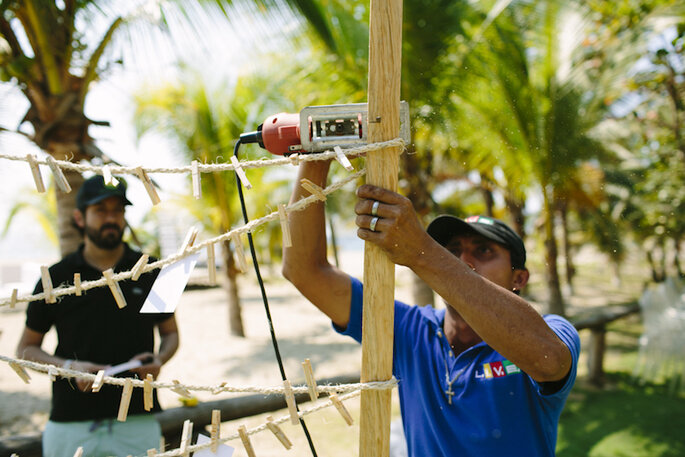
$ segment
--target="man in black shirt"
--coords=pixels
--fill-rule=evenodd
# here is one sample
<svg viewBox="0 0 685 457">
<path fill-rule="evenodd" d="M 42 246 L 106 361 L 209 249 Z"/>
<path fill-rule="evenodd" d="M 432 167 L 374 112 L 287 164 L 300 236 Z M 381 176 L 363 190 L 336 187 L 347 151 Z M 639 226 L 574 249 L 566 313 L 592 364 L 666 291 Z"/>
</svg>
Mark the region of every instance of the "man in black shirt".
<svg viewBox="0 0 685 457">
<path fill-rule="evenodd" d="M 138 281 L 125 280 L 119 283 L 127 304 L 123 309 L 118 307 L 109 288 L 103 287 L 88 290 L 80 296 L 70 295 L 61 297 L 57 303 L 49 304 L 42 300 L 31 302 L 27 309 L 26 325 L 17 349 L 17 357 L 80 371 L 94 373 L 107 367 L 138 359 L 143 363 L 120 376 L 145 378 L 149 374 L 157 377 L 161 366 L 171 358 L 178 348 L 179 338 L 174 314 L 139 314 L 140 310 L 157 276 L 157 271 L 140 275 Z M 92 392 L 88 380 L 59 378 L 54 382 L 50 418 L 43 435 L 43 456 L 48 457 L 72 456 L 80 445 L 86 456 L 141 455 L 148 449 L 158 447 L 161 433 L 158 423 L 144 408 L 142 389 L 134 389 L 126 422 L 116 422 L 122 387 L 105 384 L 98 393 Z M 85 181 L 78 193 L 74 221 L 84 234 L 84 242 L 77 251 L 67 256 L 49 269 L 53 284 L 73 283 L 75 273 L 80 273 L 82 281 L 100 280 L 103 271 L 112 268 L 115 272 L 131 270 L 141 255 L 121 240 L 125 227 L 125 206 L 131 204 L 125 196 L 126 186 L 122 180 L 117 186 L 106 185 L 102 176 L 97 175 Z M 53 356 L 41 348 L 45 333 L 54 325 L 59 342 Z M 155 353 L 154 328 L 159 330 L 160 344 Z M 161 410 L 155 392 L 152 412 Z M 42 284 L 39 280 L 34 293 L 43 292 Z"/>
</svg>

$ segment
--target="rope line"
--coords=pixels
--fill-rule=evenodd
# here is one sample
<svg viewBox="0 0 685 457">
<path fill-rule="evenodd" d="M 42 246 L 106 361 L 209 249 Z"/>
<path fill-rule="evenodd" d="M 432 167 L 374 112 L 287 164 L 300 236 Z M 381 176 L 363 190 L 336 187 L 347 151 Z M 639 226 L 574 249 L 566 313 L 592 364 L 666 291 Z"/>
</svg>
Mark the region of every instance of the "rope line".
<svg viewBox="0 0 685 457">
<path fill-rule="evenodd" d="M 189 391 L 204 392 L 209 392 L 215 395 L 221 393 L 258 393 L 268 395 L 285 395 L 285 390 L 283 386 L 256 386 L 252 385 L 240 386 L 231 386 L 223 384 L 213 386 L 201 385 L 190 385 L 178 383 L 171 383 L 152 381 L 151 386 L 157 389 L 168 389 L 172 390 L 181 388 Z M 60 367 L 50 364 L 46 364 L 0 355 L 0 361 L 17 365 L 41 373 L 68 378 L 86 379 L 93 382 L 96 378 L 96 374 Z M 358 390 L 385 390 L 394 388 L 398 382 L 393 376 L 392 380 L 361 383 L 317 385 L 317 391 L 321 393 L 346 393 Z M 129 379 L 134 387 L 144 388 L 144 381 L 139 379 L 104 376 L 103 384 L 123 386 Z M 294 394 L 309 393 L 309 387 L 305 384 L 291 387 Z"/>
<path fill-rule="evenodd" d="M 186 250 L 148 264 L 142 269 L 141 274 L 169 265 L 205 248 L 209 245 L 230 239 L 234 234 L 238 235 L 253 231 L 260 226 L 273 221 L 280 221 L 280 216 L 277 210 L 263 217 L 253 220 L 249 223 L 213 238 L 208 239 L 187 248 Z M 359 171 L 325 188 L 321 191 L 326 195 L 336 191 L 365 174 L 365 170 Z M 320 201 L 315 195 L 311 195 L 285 207 L 286 213 L 303 210 L 313 203 Z M 108 285 L 107 281 L 104 277 L 97 280 L 82 282 L 80 290 L 84 291 Z M 47 297 L 45 292 L 36 294 L 17 296 L 14 303 L 27 302 L 44 299 Z M 76 286 L 53 288 L 51 296 L 58 297 L 65 295 L 72 295 L 76 293 Z M 131 278 L 134 272 L 130 271 L 119 272 L 113 275 L 112 279 L 116 282 Z M 0 299 L 0 307 L 10 305 L 13 297 Z"/>
<path fill-rule="evenodd" d="M 327 151 L 322 153 L 296 154 L 286 157 L 271 159 L 263 159 L 247 161 L 240 161 L 240 169 L 251 169 L 290 164 L 297 165 L 301 162 L 335 159 L 338 154 L 336 151 Z M 402 147 L 406 144 L 403 139 L 397 138 L 389 141 L 375 143 L 343 150 L 344 155 L 350 157 L 357 157 L 372 151 L 394 147 Z M 54 160 L 58 167 L 66 170 L 83 172 L 87 171 L 102 175 L 104 166 L 98 166 L 90 164 L 79 164 L 62 160 Z M 228 171 L 234 171 L 236 167 L 231 163 L 198 163 L 198 172 L 203 173 L 208 173 Z M 191 164 L 178 167 L 142 167 L 143 171 L 147 173 L 190 173 L 194 170 Z M 108 165 L 112 174 L 121 175 L 125 174 L 138 175 L 138 171 L 141 167 L 129 167 Z M 29 158 L 10 154 L 0 153 L 0 159 L 29 162 Z M 36 158 L 35 163 L 48 166 L 48 161 L 44 159 L 40 160 Z"/>
</svg>

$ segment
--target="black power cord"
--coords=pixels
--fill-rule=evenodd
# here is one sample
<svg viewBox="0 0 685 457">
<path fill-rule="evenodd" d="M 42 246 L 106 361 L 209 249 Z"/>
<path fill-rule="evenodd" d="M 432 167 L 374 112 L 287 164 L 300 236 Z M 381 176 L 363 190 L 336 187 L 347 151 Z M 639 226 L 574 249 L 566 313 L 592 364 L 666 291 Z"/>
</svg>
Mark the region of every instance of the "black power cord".
<svg viewBox="0 0 685 457">
<path fill-rule="evenodd" d="M 282 379 L 284 381 L 287 379 L 280 352 L 274 328 L 264 284 L 260 271 L 253 240 L 251 233 L 247 232 L 248 240 L 252 259 L 257 279 L 259 284 L 271 336 L 272 343 Z M 249 223 L 246 206 L 243 194 L 241 182 L 236 172 L 236 180 L 243 217 L 245 225 Z M 304 419 L 299 417 L 300 423 L 308 442 L 313 456 L 318 457 L 312 440 Z M 245 134 L 243 134 L 234 145 L 234 155 L 238 160 L 238 154 L 239 146 L 243 143 L 242 139 Z M 295 404 L 297 410 L 299 411 L 299 407 Z M 249 140 L 245 142 L 257 142 Z"/>
</svg>

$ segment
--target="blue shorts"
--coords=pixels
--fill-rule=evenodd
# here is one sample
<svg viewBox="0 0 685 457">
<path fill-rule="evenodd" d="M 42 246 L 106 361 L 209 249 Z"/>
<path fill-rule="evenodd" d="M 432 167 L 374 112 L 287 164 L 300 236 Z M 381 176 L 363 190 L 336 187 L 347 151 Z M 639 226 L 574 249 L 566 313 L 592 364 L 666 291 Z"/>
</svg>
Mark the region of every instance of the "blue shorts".
<svg viewBox="0 0 685 457">
<path fill-rule="evenodd" d="M 141 415 L 129 416 L 125 422 L 118 422 L 116 418 L 97 421 L 59 422 L 48 421 L 43 433 L 42 444 L 44 457 L 73 457 L 78 447 L 83 447 L 83 456 L 94 457 L 125 457 L 131 455 L 145 455 L 148 449 L 159 448 L 161 435 L 161 427 L 153 415 Z"/>
</svg>

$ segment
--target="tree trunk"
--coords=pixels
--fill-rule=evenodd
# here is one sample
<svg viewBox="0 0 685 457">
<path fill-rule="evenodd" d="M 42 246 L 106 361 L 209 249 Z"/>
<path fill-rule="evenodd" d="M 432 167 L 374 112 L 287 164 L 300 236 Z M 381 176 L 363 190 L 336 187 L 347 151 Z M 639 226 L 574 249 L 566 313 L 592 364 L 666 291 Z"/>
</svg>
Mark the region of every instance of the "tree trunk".
<svg viewBox="0 0 685 457">
<path fill-rule="evenodd" d="M 562 240 L 565 260 L 566 280 L 568 291 L 570 295 L 574 294 L 573 280 L 575 275 L 576 270 L 574 265 L 573 258 L 572 248 L 570 240 L 568 224 L 568 207 L 566 203 L 559 204 L 559 212 L 561 219 L 563 238 Z"/>
<path fill-rule="evenodd" d="M 338 247 L 336 234 L 334 225 L 333 220 L 333 215 L 328 211 L 326 212 L 328 221 L 330 237 L 331 242 L 330 243 L 330 247 L 333 253 L 334 258 L 335 266 L 339 268 L 340 266 L 339 258 L 338 253 Z"/>
<path fill-rule="evenodd" d="M 524 203 L 519 201 L 512 197 L 505 198 L 506 203 L 512 222 L 513 228 L 518 235 L 524 240 L 526 235 L 525 232 L 525 217 L 523 213 Z"/>
<path fill-rule="evenodd" d="M 62 170 L 72 190 L 68 193 L 64 193 L 59 188 L 55 188 L 56 198 L 60 254 L 63 257 L 75 251 L 83 241 L 83 237 L 79 231 L 74 227 L 73 220 L 73 212 L 76 207 L 76 195 L 84 180 L 83 176 L 79 172 L 67 170 Z"/>
<path fill-rule="evenodd" d="M 234 257 L 231 248 L 231 244 L 229 240 L 225 240 L 222 245 L 223 256 L 227 280 L 225 286 L 228 297 L 229 330 L 232 336 L 245 337 L 242 317 L 238 283 L 237 278 L 239 273 L 236 267 Z"/>
<path fill-rule="evenodd" d="M 545 215 L 545 255 L 547 282 L 549 297 L 548 301 L 549 313 L 565 316 L 565 308 L 561 291 L 557 265 L 558 251 L 556 239 L 554 231 L 554 214 L 552 210 L 547 191 L 543 188 L 543 192 Z"/>
</svg>

